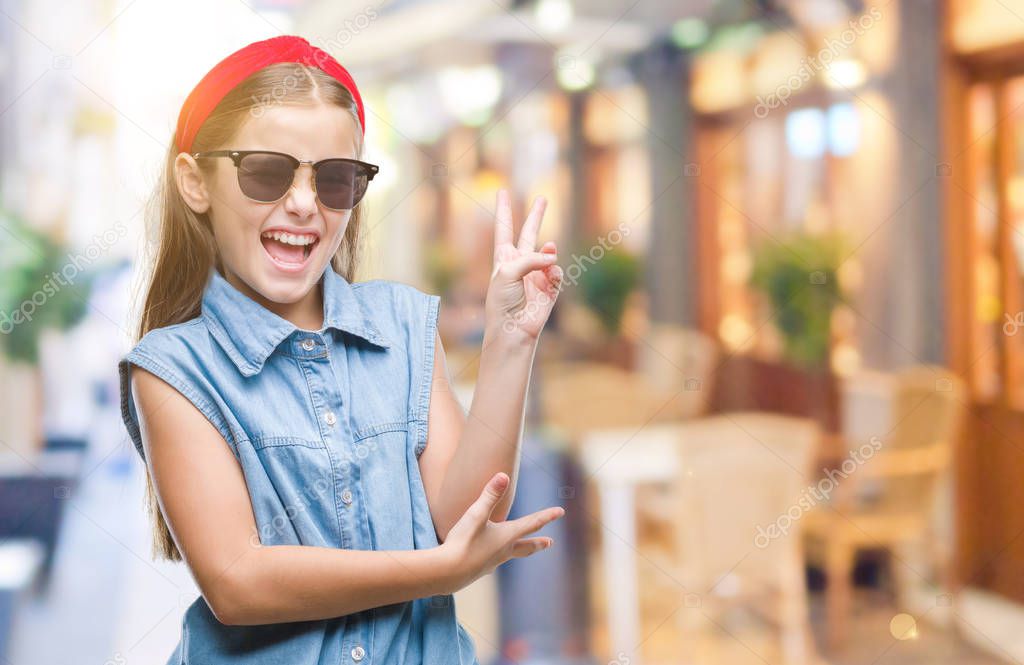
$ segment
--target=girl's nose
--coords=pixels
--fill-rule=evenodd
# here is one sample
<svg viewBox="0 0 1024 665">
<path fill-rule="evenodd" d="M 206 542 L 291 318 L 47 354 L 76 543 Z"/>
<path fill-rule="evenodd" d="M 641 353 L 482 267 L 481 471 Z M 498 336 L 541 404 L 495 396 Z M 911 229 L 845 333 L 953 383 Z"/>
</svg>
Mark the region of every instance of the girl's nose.
<svg viewBox="0 0 1024 665">
<path fill-rule="evenodd" d="M 292 184 L 285 198 L 285 207 L 287 211 L 298 216 L 305 217 L 315 213 L 317 207 L 315 187 L 313 181 L 312 167 L 304 163 L 296 170 Z"/>
</svg>

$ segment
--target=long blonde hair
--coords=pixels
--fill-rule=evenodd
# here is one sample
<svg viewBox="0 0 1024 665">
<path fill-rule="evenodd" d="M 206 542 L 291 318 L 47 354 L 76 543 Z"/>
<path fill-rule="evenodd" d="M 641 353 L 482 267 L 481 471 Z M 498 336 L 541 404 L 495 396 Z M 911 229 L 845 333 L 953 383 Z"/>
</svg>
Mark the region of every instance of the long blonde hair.
<svg viewBox="0 0 1024 665">
<path fill-rule="evenodd" d="M 151 260 L 152 268 L 145 287 L 145 295 L 135 342 L 154 329 L 190 320 L 200 315 L 202 295 L 211 266 L 223 271 L 208 215 L 194 212 L 184 201 L 177 188 L 173 163 L 180 151 L 172 138 L 161 176 L 150 200 L 147 213 L 148 235 L 157 239 Z M 359 130 L 358 112 L 352 95 L 335 79 L 318 69 L 295 63 L 277 63 L 255 72 L 230 91 L 219 103 L 197 133 L 191 150 L 195 152 L 226 147 L 249 117 L 256 115 L 269 104 L 300 105 L 322 103 L 336 106 L 351 114 Z M 339 250 L 331 259 L 332 267 L 349 281 L 353 281 L 362 248 L 362 204 L 353 209 Z M 153 557 L 177 561 L 183 560 L 162 514 L 148 466 L 146 470 L 146 504 L 153 526 Z M 356 131 L 357 157 L 361 159 L 364 147 L 361 131 Z M 211 167 L 200 162 L 200 169 Z"/>
</svg>

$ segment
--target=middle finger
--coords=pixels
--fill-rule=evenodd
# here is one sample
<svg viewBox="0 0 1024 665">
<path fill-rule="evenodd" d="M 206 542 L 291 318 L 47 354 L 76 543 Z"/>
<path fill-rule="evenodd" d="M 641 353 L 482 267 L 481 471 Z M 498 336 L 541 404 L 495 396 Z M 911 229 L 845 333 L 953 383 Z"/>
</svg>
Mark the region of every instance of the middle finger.
<svg viewBox="0 0 1024 665">
<path fill-rule="evenodd" d="M 530 252 L 534 252 L 541 222 L 546 209 L 547 199 L 541 196 L 535 199 L 529 215 L 525 221 L 521 230 L 517 247 L 521 251 Z"/>
</svg>

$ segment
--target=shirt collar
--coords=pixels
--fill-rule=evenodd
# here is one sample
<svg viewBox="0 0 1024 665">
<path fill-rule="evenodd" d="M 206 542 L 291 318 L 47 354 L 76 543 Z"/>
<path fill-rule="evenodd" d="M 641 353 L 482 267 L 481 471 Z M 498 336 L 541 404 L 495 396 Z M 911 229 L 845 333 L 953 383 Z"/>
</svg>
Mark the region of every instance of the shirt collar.
<svg viewBox="0 0 1024 665">
<path fill-rule="evenodd" d="M 202 298 L 202 314 L 209 324 L 211 332 L 244 376 L 252 376 L 261 370 L 267 358 L 283 340 L 299 329 L 294 324 L 270 311 L 238 290 L 220 274 L 216 268 L 212 266 Z M 333 328 L 359 337 L 386 349 L 391 345 L 369 317 L 369 308 L 364 306 L 352 285 L 329 264 L 318 282 L 323 282 L 324 323 L 320 333 Z"/>
</svg>

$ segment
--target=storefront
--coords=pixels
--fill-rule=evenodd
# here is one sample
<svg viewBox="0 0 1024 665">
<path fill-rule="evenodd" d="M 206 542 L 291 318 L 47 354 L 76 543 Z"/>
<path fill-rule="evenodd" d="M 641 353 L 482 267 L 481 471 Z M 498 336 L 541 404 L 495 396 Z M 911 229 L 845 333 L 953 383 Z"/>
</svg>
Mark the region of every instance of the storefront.
<svg viewBox="0 0 1024 665">
<path fill-rule="evenodd" d="M 815 415 L 831 429 L 838 427 L 836 380 L 864 368 L 885 364 L 888 343 L 869 322 L 884 319 L 886 289 L 881 279 L 889 250 L 887 220 L 898 204 L 895 188 L 898 144 L 888 90 L 894 50 L 895 8 L 868 2 L 863 10 L 819 25 L 780 26 L 768 22 L 737 25 L 695 57 L 690 95 L 697 114 L 695 122 L 700 275 L 700 328 L 718 340 L 729 355 L 720 380 L 719 408 L 762 408 Z M 757 283 L 758 255 L 774 250 L 791 264 L 776 266 L 820 277 L 806 289 L 786 289 L 793 298 L 777 303 Z M 811 315 L 823 307 L 799 298 L 831 286 L 843 296 L 825 304 L 831 311 L 815 320 Z M 802 330 L 787 333 L 787 316 Z M 773 388 L 782 382 L 792 388 L 781 393 Z"/>
<path fill-rule="evenodd" d="M 1024 584 L 1019 573 L 1024 560 L 1024 544 L 1018 538 L 1024 530 L 1024 491 L 1019 480 L 1024 474 L 1024 453 L 1019 436 L 1024 427 L 1024 275 L 1024 21 L 1015 4 L 988 0 L 957 0 L 950 3 L 948 51 L 949 148 L 939 173 L 947 182 L 947 202 L 950 212 L 948 266 L 953 278 L 948 296 L 950 357 L 952 366 L 968 379 L 971 392 L 971 419 L 959 465 L 960 571 L 962 584 L 993 590 L 1018 601 L 1024 601 Z"/>
</svg>

